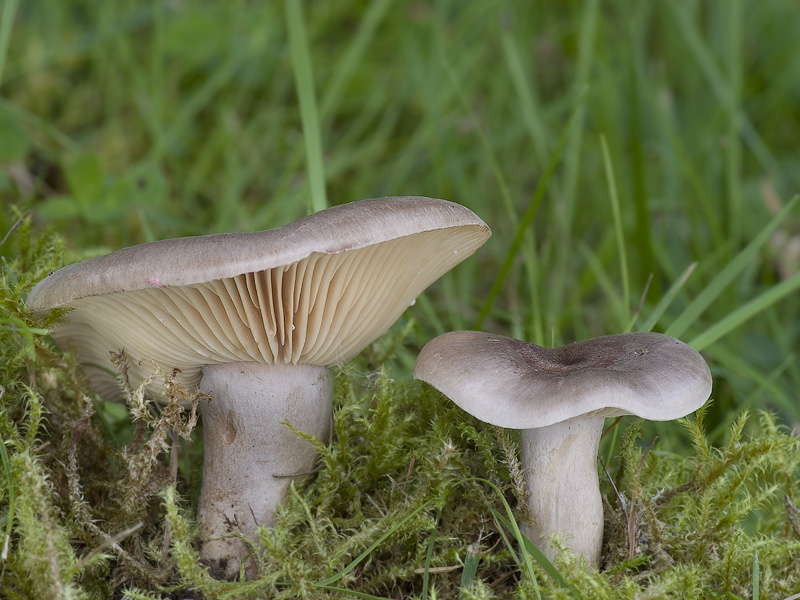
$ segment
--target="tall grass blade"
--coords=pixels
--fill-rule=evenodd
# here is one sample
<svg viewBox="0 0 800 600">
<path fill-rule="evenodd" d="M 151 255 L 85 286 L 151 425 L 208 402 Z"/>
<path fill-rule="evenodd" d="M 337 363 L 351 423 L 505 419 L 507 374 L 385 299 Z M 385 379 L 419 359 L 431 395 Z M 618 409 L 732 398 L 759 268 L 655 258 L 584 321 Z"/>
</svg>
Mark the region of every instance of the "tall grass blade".
<svg viewBox="0 0 800 600">
<path fill-rule="evenodd" d="M 518 224 L 514 238 L 507 252 L 503 263 L 474 325 L 474 329 L 480 329 L 485 319 L 487 318 L 509 272 L 516 256 L 523 242 L 526 232 L 532 221 L 542 200 L 548 184 L 552 175 L 559 163 L 563 151 L 573 126 L 577 122 L 585 97 L 585 91 L 579 96 L 578 101 L 561 135 L 557 146 L 551 156 L 547 166 L 538 183 L 531 201 L 523 217 Z"/>
<path fill-rule="evenodd" d="M 579 33 L 578 56 L 574 79 L 574 90 L 577 102 L 576 117 L 579 126 L 571 129 L 564 161 L 564 180 L 563 189 L 564 215 L 562 234 L 566 233 L 572 225 L 578 187 L 581 152 L 583 145 L 583 135 L 586 125 L 586 106 L 581 100 L 590 82 L 590 76 L 595 59 L 597 55 L 595 43 L 597 34 L 600 10 L 600 0 L 589 0 L 583 3 Z"/>
<path fill-rule="evenodd" d="M 18 0 L 6 0 L 4 3 L 0 25 L 0 86 L 2 85 L 4 69 L 13 26 L 16 16 L 18 4 Z"/>
<path fill-rule="evenodd" d="M 497 491 L 506 512 L 507 520 L 491 506 L 490 509 L 493 515 L 502 522 L 506 523 L 509 530 L 513 535 L 515 540 L 522 549 L 522 565 L 519 565 L 522 571 L 523 567 L 536 591 L 537 598 L 541 599 L 538 582 L 536 578 L 531 559 L 532 555 L 543 566 L 550 563 L 543 554 L 537 548 L 533 547 L 533 552 L 527 551 L 528 549 L 524 542 L 527 538 L 522 534 L 514 517 L 510 507 L 499 489 L 493 483 L 484 480 L 492 486 Z"/>
<path fill-rule="evenodd" d="M 541 110 L 530 78 L 526 73 L 526 68 L 523 63 L 519 46 L 510 32 L 504 32 L 501 39 L 506 65 L 517 96 L 519 111 L 528 133 L 536 160 L 541 168 L 547 160 L 548 136 L 540 116 Z M 540 293 L 540 274 L 537 266 L 538 260 L 535 237 L 532 230 L 530 235 L 524 237 L 522 247 L 525 271 L 528 283 L 530 307 L 527 332 L 515 337 L 519 337 L 543 344 L 544 332 Z"/>
<path fill-rule="evenodd" d="M 310 212 L 317 212 L 326 208 L 328 204 L 326 193 L 321 136 L 313 79 L 313 73 L 301 2 L 297 0 L 285 0 L 285 5 L 292 60 L 303 128 L 310 190 Z"/>
<path fill-rule="evenodd" d="M 555 234 L 562 241 L 554 251 L 552 281 L 549 287 L 547 312 L 550 316 L 559 313 L 559 306 L 570 301 L 572 278 L 574 274 L 571 265 L 571 238 L 575 233 L 574 217 L 578 191 L 580 184 L 580 171 L 584 133 L 590 126 L 586 117 L 588 110 L 586 104 L 580 103 L 577 108 L 576 125 L 571 131 L 564 150 L 563 175 L 558 182 L 559 204 L 558 209 L 551 211 L 551 218 L 555 219 Z M 576 98 L 581 98 L 589 86 L 597 52 L 596 42 L 600 9 L 600 0 L 588 0 L 582 3 L 578 40 L 577 59 L 572 86 Z"/>
<path fill-rule="evenodd" d="M 674 300 L 677 295 L 696 267 L 698 263 L 694 262 L 688 266 L 677 280 L 669 289 L 658 303 L 649 316 L 638 330 L 644 332 L 651 332 L 661 317 Z"/>
<path fill-rule="evenodd" d="M 737 247 L 742 237 L 744 218 L 746 211 L 743 204 L 741 177 L 741 139 L 738 133 L 741 128 L 739 122 L 742 113 L 741 102 L 741 94 L 742 72 L 740 59 L 742 42 L 741 31 L 741 0 L 732 0 L 722 9 L 726 18 L 727 69 L 729 80 L 728 133 L 725 148 L 725 169 L 728 206 L 728 238 L 733 247 Z"/>
<path fill-rule="evenodd" d="M 671 149 L 671 159 L 675 164 L 674 170 L 681 173 L 693 197 L 687 212 L 697 214 L 697 218 L 707 229 L 710 234 L 709 243 L 711 247 L 722 248 L 727 242 L 722 226 L 721 211 L 717 197 L 713 197 L 708 185 L 699 171 L 694 157 L 690 155 L 685 141 L 680 134 L 675 115 L 665 108 L 657 112 L 664 135 Z"/>
<path fill-rule="evenodd" d="M 386 539 L 417 514 L 431 505 L 435 501 L 429 500 L 414 510 L 399 522 L 388 530 L 354 560 L 338 573 L 320 582 L 314 583 L 315 587 L 322 587 L 329 586 L 342 578 L 354 569 Z"/>
<path fill-rule="evenodd" d="M 697 319 L 718 297 L 722 292 L 747 266 L 760 248 L 778 226 L 792 210 L 800 197 L 795 196 L 761 231 L 746 247 L 739 252 L 729 264 L 720 271 L 700 294 L 689 305 L 665 332 L 665 334 L 679 339 L 685 332 Z"/>
<path fill-rule="evenodd" d="M 639 59 L 632 58 L 629 70 L 628 103 L 630 107 L 628 118 L 629 127 L 628 140 L 630 151 L 629 167 L 631 179 L 631 199 L 633 204 L 636 227 L 634 233 L 634 246 L 640 262 L 639 280 L 644 282 L 656 272 L 655 257 L 652 244 L 651 220 L 646 182 L 647 178 L 643 134 L 643 98 L 641 82 L 643 68 Z M 630 31 L 631 41 L 631 57 L 640 57 L 644 55 L 643 40 L 646 24 L 641 10 L 633 11 Z M 661 290 L 658 280 L 651 280 L 655 294 Z M 643 4 L 636 5 L 641 9 Z"/>
<path fill-rule="evenodd" d="M 522 562 L 513 545 L 509 539 L 507 533 L 511 528 L 510 524 L 506 527 L 503 523 L 508 522 L 507 519 L 502 519 L 500 513 L 493 509 L 490 509 L 493 515 L 496 528 L 500 535 L 506 547 L 509 554 L 518 568 L 521 568 Z"/>
<path fill-rule="evenodd" d="M 612 161 L 605 136 L 601 134 L 601 143 L 603 159 L 608 187 L 615 230 L 615 236 L 618 250 L 622 282 L 622 300 L 621 304 L 623 312 L 621 327 L 630 320 L 630 308 L 629 303 L 630 289 L 625 241 L 618 195 L 613 170 Z"/>
<path fill-rule="evenodd" d="M 797 405 L 796 398 L 781 386 L 776 383 L 775 379 L 783 367 L 783 363 L 770 374 L 765 374 L 760 367 L 756 367 L 739 353 L 725 345 L 717 345 L 714 350 L 714 359 L 719 366 L 730 373 L 735 374 L 735 378 L 742 380 L 749 380 L 759 386 L 749 397 L 750 399 L 763 392 L 772 406 L 778 407 L 788 415 L 794 415 L 795 421 L 800 421 L 800 409 Z M 787 367 L 792 365 L 795 355 L 789 353 L 784 362 L 788 362 Z M 760 398 L 758 402 L 744 402 L 743 406 L 751 406 L 764 402 Z M 723 427 L 726 422 L 722 422 Z"/>
<path fill-rule="evenodd" d="M 501 40 L 507 67 L 518 98 L 518 103 L 523 121 L 528 131 L 538 161 L 543 164 L 547 157 L 546 151 L 547 147 L 545 130 L 539 117 L 539 110 L 521 59 L 519 50 L 512 37 L 508 32 L 504 32 Z"/>
<path fill-rule="evenodd" d="M 314 587 L 317 587 L 323 589 L 353 596 L 358 598 L 362 598 L 366 600 L 392 600 L 389 598 L 376 596 L 365 593 L 338 587 L 334 586 L 324 585 L 318 584 Z"/>
<path fill-rule="evenodd" d="M 760 600 L 760 571 L 759 566 L 758 551 L 755 549 L 753 559 L 753 574 L 752 578 L 753 584 L 753 592 L 752 596 L 753 600 Z"/>
<path fill-rule="evenodd" d="M 426 554 L 423 577 L 423 584 L 420 596 L 421 600 L 428 600 L 428 593 L 430 574 L 430 569 L 434 545 L 435 544 L 436 534 L 440 520 L 442 509 L 440 506 L 436 516 L 434 529 L 431 533 L 430 539 L 427 547 Z"/>
<path fill-rule="evenodd" d="M 186 131 L 190 129 L 198 115 L 207 107 L 212 104 L 221 92 L 228 86 L 242 66 L 251 58 L 251 54 L 245 50 L 240 50 L 235 54 L 226 58 L 223 64 L 208 77 L 197 90 L 187 97 L 180 103 L 178 111 L 169 123 L 169 127 L 162 131 L 154 130 L 154 143 L 147 156 L 142 161 L 155 164 L 162 160 L 172 146 L 177 144 L 181 137 Z"/>
<path fill-rule="evenodd" d="M 510 222 L 517 223 L 518 218 L 510 194 L 507 182 L 490 143 L 484 132 L 482 127 L 477 126 L 476 131 L 489 164 L 499 189 L 501 198 L 505 207 Z M 448 62 L 444 61 L 443 66 L 449 77 L 453 88 L 466 113 L 472 115 L 474 112 L 471 108 L 454 70 Z"/>
<path fill-rule="evenodd" d="M 524 547 L 526 553 L 531 555 L 547 574 L 562 587 L 567 590 L 576 598 L 580 598 L 580 596 L 542 552 L 526 536 L 522 536 L 522 541 L 521 546 Z M 494 509 L 492 509 L 493 516 L 505 527 L 513 533 L 512 521 L 516 527 L 515 521 L 506 518 Z"/>
<path fill-rule="evenodd" d="M 691 19 L 691 10 L 687 10 L 685 6 L 680 3 L 666 2 L 665 6 L 671 11 L 677 25 L 676 29 L 684 38 L 700 69 L 707 80 L 711 89 L 721 103 L 732 111 L 736 109 L 735 95 L 707 46 L 703 36 L 697 29 L 696 22 Z M 760 163 L 762 167 L 774 176 L 781 172 L 778 163 L 752 123 L 741 110 L 737 113 L 740 132 L 748 146 Z"/>
<path fill-rule="evenodd" d="M 368 48 L 387 12 L 394 0 L 376 0 L 367 4 L 355 35 L 351 39 L 347 50 L 343 57 L 337 62 L 329 83 L 322 95 L 320 102 L 320 114 L 323 120 L 329 117 L 335 112 L 344 87 L 351 79 Z"/>
<path fill-rule="evenodd" d="M 776 285 L 771 287 L 745 304 L 738 308 L 694 338 L 689 343 L 692 347 L 699 351 L 707 347 L 749 319 L 784 297 L 800 289 L 800 271 L 789 278 Z"/>
<path fill-rule="evenodd" d="M 462 575 L 459 586 L 461 590 L 467 589 L 472 586 L 476 578 L 479 559 L 476 551 L 473 551 L 471 544 L 467 549 Z M 464 597 L 463 592 L 458 597 L 463 598 Z"/>
<path fill-rule="evenodd" d="M 609 311 L 618 322 L 616 327 L 619 329 L 626 320 L 625 313 L 624 301 L 621 297 L 617 285 L 617 278 L 611 276 L 598 257 L 594 249 L 589 247 L 587 244 L 581 241 L 576 244 L 578 252 L 586 263 L 586 268 L 592 275 L 597 288 L 605 298 Z"/>
<path fill-rule="evenodd" d="M 8 559 L 10 543 L 15 514 L 16 498 L 15 487 L 7 452 L 4 439 L 0 438 L 0 457 L 1 457 L 8 484 L 8 506 L 6 527 L 6 531 L 0 552 L 0 560 L 5 561 Z M 1 399 L 3 394 L 0 394 Z"/>
</svg>

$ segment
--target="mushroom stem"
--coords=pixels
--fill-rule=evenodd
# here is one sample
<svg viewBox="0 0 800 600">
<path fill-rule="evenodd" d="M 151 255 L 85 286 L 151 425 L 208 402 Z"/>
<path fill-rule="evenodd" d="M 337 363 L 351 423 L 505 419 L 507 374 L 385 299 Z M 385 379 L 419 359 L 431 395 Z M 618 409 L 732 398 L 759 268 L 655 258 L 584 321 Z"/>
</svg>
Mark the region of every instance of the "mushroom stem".
<svg viewBox="0 0 800 600">
<path fill-rule="evenodd" d="M 241 564 L 250 548 L 238 537 L 222 537 L 234 531 L 251 538 L 255 536 L 258 526 L 273 524 L 276 508 L 286 495 L 294 475 L 304 475 L 314 470 L 317 455 L 312 445 L 298 438 L 283 422 L 288 422 L 299 430 L 324 440 L 328 437 L 332 407 L 332 377 L 329 368 L 309 365 L 240 363 L 204 366 L 200 387 L 212 395 L 201 403 L 204 431 L 203 479 L 197 515 L 201 531 L 201 559 L 210 565 L 215 576 L 230 579 L 238 574 Z M 254 576 L 252 569 L 248 568 L 248 577 Z"/>
<path fill-rule="evenodd" d="M 545 427 L 521 430 L 521 457 L 529 493 L 528 505 L 530 521 L 523 529 L 536 546 L 552 561 L 557 553 L 551 542 L 551 536 L 555 535 L 579 557 L 583 556 L 587 566 L 599 567 L 603 529 L 603 507 L 600 493 L 596 459 L 605 418 L 596 416 L 579 416 Z"/>
</svg>

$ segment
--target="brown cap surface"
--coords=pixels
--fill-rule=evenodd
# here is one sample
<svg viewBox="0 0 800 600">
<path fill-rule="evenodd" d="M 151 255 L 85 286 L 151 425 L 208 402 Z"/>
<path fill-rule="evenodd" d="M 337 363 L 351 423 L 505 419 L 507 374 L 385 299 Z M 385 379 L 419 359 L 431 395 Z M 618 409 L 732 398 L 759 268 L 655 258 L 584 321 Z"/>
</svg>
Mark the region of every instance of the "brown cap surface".
<svg viewBox="0 0 800 600">
<path fill-rule="evenodd" d="M 494 334 L 470 331 L 456 331 L 443 334 L 430 341 L 419 354 L 413 376 L 432 385 L 463 409 L 484 422 L 508 428 L 529 429 L 546 426 L 585 414 L 604 416 L 634 415 L 656 421 L 679 418 L 701 407 L 709 397 L 712 383 L 709 369 L 701 355 L 685 343 L 659 333 L 631 333 L 599 337 L 552 349 Z"/>
<path fill-rule="evenodd" d="M 133 384 L 154 371 L 154 363 L 166 370 L 181 369 L 180 380 L 186 385 L 197 385 L 202 365 L 229 362 L 298 363 L 329 365 L 347 360 L 386 330 L 426 287 L 481 246 L 491 234 L 485 223 L 465 207 L 446 201 L 421 197 L 398 197 L 366 200 L 333 207 L 274 230 L 180 238 L 142 244 L 64 267 L 41 281 L 28 297 L 28 306 L 34 313 L 65 306 L 73 308 L 52 333 L 61 348 L 74 347 L 98 392 L 109 399 L 120 394 L 108 352 L 126 350 Z"/>
</svg>

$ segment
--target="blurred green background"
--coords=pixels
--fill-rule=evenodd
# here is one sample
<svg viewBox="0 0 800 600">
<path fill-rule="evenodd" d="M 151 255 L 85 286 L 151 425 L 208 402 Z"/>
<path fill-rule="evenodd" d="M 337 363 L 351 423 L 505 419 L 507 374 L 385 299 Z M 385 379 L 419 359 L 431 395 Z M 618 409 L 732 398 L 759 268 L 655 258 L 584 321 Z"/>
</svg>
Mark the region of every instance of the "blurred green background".
<svg viewBox="0 0 800 600">
<path fill-rule="evenodd" d="M 303 21 L 292 20 L 290 2 L 73 0 L 13 2 L 2 2 L 0 117 L 0 234 L 29 209 L 37 229 L 51 228 L 65 238 L 70 261 L 153 239 L 280 226 L 311 211 L 310 180 L 323 182 L 330 205 L 383 195 L 428 195 L 462 203 L 480 215 L 495 231 L 487 246 L 431 288 L 409 313 L 416 322 L 398 367 L 406 376 L 420 345 L 445 330 L 478 327 L 550 346 L 599 335 L 650 327 L 697 343 L 712 366 L 716 384 L 710 422 L 722 429 L 742 406 L 775 408 L 789 425 L 800 423 L 799 316 L 800 211 L 793 209 L 747 254 L 734 261 L 800 188 L 800 6 L 787 0 L 705 2 L 686 0 L 552 2 L 375 0 L 302 3 Z M 297 89 L 313 100 L 302 112 Z M 319 149 L 323 162 L 307 161 Z"/>
</svg>

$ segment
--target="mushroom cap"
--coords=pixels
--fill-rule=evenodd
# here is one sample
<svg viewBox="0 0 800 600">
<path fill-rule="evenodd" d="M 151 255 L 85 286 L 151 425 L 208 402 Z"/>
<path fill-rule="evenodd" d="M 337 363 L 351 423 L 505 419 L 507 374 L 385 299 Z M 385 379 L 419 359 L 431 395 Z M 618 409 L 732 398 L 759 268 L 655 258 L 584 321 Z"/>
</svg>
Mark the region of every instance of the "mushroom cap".
<svg viewBox="0 0 800 600">
<path fill-rule="evenodd" d="M 551 349 L 514 339 L 488 333 L 469 331 L 454 331 L 438 336 L 423 347 L 416 361 L 414 377 L 432 385 L 463 409 L 484 422 L 508 428 L 529 429 L 548 426 L 580 415 L 614 416 L 633 415 L 656 421 L 679 418 L 701 407 L 710 396 L 712 384 L 709 368 L 700 354 L 685 343 L 660 333 L 631 333 L 599 337 Z"/>
<path fill-rule="evenodd" d="M 479 248 L 492 235 L 487 225 L 467 208 L 447 201 L 421 197 L 393 197 L 359 201 L 326 209 L 277 229 L 248 233 L 231 233 L 170 239 L 137 245 L 64 267 L 48 276 L 32 290 L 27 300 L 29 309 L 36 314 L 58 307 L 72 308 L 51 333 L 59 347 L 75 349 L 95 390 L 106 399 L 119 399 L 120 389 L 108 352 L 124 350 L 129 360 L 129 379 L 134 386 L 154 372 L 156 365 L 164 371 L 179 369 L 178 381 L 190 387 L 200 382 L 202 365 L 231 362 L 298 363 L 326 366 L 348 360 L 387 329 L 427 286 Z"/>
</svg>

